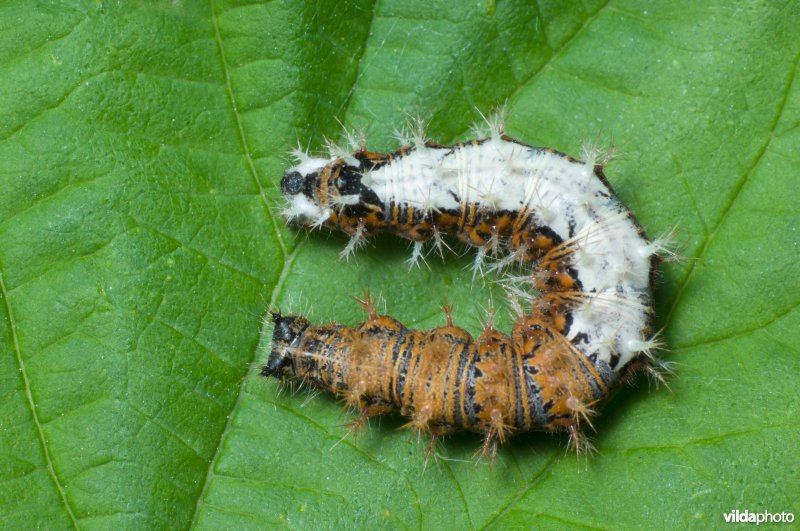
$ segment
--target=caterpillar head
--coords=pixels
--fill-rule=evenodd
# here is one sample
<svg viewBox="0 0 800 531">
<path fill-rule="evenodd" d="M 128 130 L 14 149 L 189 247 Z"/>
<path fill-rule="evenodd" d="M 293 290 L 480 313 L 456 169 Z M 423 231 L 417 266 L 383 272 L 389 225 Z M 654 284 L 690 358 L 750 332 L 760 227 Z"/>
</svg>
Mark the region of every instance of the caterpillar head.
<svg viewBox="0 0 800 531">
<path fill-rule="evenodd" d="M 322 181 L 329 179 L 331 173 L 328 159 L 308 157 L 299 164 L 287 170 L 281 180 L 281 191 L 288 204 L 283 213 L 288 220 L 297 222 L 304 225 L 320 226 L 329 218 L 331 211 L 326 201 L 320 201 L 324 195 L 319 192 L 327 188 L 328 183 Z"/>
<path fill-rule="evenodd" d="M 301 316 L 284 316 L 274 311 L 271 315 L 274 327 L 270 353 L 267 363 L 262 369 L 260 374 L 265 377 L 273 376 L 279 379 L 285 379 L 294 376 L 294 368 L 292 350 L 298 346 L 303 333 L 310 324 L 308 320 Z"/>
<path fill-rule="evenodd" d="M 362 162 L 355 157 L 328 159 L 310 157 L 286 171 L 281 180 L 281 190 L 288 203 L 283 212 L 285 217 L 300 224 L 316 228 L 328 224 L 346 232 L 351 235 L 356 233 L 361 218 L 370 213 L 381 211 L 383 205 L 375 193 L 365 184 L 366 180 Z"/>
</svg>

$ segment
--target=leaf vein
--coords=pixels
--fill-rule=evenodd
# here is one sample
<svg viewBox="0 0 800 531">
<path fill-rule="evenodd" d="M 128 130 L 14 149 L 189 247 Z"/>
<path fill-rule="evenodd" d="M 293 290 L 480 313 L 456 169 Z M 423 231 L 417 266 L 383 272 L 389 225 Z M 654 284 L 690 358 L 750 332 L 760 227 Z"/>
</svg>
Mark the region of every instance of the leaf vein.
<svg viewBox="0 0 800 531">
<path fill-rule="evenodd" d="M 225 50 L 216 12 L 215 0 L 209 0 L 210 17 L 213 28 L 225 81 L 225 87 L 231 107 L 243 150 L 243 154 L 252 177 L 258 189 L 264 205 L 265 213 L 272 225 L 283 257 L 287 257 L 287 248 L 274 215 L 273 214 L 264 188 L 255 165 L 244 128 L 242 117 L 238 107 L 232 84 L 230 67 L 226 58 Z"/>
<path fill-rule="evenodd" d="M 497 513 L 480 528 L 484 530 L 494 526 L 518 503 L 536 486 L 544 479 L 550 470 L 558 460 L 558 454 L 554 452 L 544 466 L 533 479 L 524 486 L 514 498 L 503 507 L 499 509 Z"/>
<path fill-rule="evenodd" d="M 461 485 L 448 463 L 445 460 L 444 464 L 447 471 L 452 480 L 455 485 L 457 492 L 464 508 L 464 512 L 466 515 L 471 529 L 476 529 L 476 527 L 469 508 L 469 504 L 468 504 Z"/>
<path fill-rule="evenodd" d="M 703 261 L 716 237 L 724 225 L 741 195 L 744 188 L 754 174 L 769 149 L 774 137 L 774 133 L 786 107 L 800 59 L 800 54 L 797 54 L 792 63 L 792 67 L 782 93 L 782 98 L 777 107 L 764 142 L 749 168 L 743 174 L 734 186 L 733 194 L 727 205 L 708 235 L 704 239 L 702 247 L 695 260 L 692 260 L 688 270 L 678 287 L 677 292 L 664 321 L 664 327 L 668 326 L 687 288 L 698 269 L 697 265 Z"/>
<path fill-rule="evenodd" d="M 750 335 L 755 332 L 761 331 L 766 329 L 773 324 L 790 314 L 800 306 L 800 302 L 797 302 L 786 310 L 776 315 L 767 321 L 752 328 L 745 329 L 738 331 L 729 333 L 722 337 L 711 338 L 688 344 L 669 350 L 672 352 L 677 352 L 689 350 L 739 338 Z"/>
<path fill-rule="evenodd" d="M 135 412 L 142 416 L 146 421 L 151 423 L 170 435 L 193 453 L 202 460 L 204 459 L 202 452 L 195 448 L 187 441 L 182 438 L 173 428 L 158 420 L 152 415 L 138 408 L 129 402 L 128 406 Z"/>
<path fill-rule="evenodd" d="M 56 472 L 48 443 L 44 432 L 44 428 L 38 416 L 25 363 L 23 360 L 12 306 L 2 270 L 0 270 L 0 293 L 5 301 L 6 310 L 8 317 L 9 332 L 11 336 L 13 345 L 20 374 L 23 380 L 25 395 L 43 452 L 46 461 L 48 472 L 58 492 L 70 520 L 74 528 L 79 529 L 79 525 L 62 484 Z"/>
<path fill-rule="evenodd" d="M 190 244 L 162 231 L 143 223 L 138 219 L 132 216 L 128 216 L 139 227 L 152 233 L 162 237 L 177 245 L 177 248 L 185 249 L 194 253 L 203 259 L 207 264 L 214 263 L 237 274 L 241 275 L 259 285 L 264 282 L 260 279 L 252 274 L 239 269 L 230 264 L 227 264 L 218 257 L 212 256 L 205 253 Z"/>
<path fill-rule="evenodd" d="M 356 90 L 357 85 L 362 75 L 362 69 L 365 57 L 366 57 L 367 46 L 371 36 L 377 17 L 378 8 L 380 1 L 376 0 L 373 5 L 372 17 L 364 39 L 360 54 L 358 63 L 356 67 L 356 72 L 349 90 L 337 113 L 338 116 L 345 109 L 345 114 L 349 114 L 349 107 L 352 100 L 352 97 Z"/>
<path fill-rule="evenodd" d="M 580 27 L 571 35 L 567 38 L 559 48 L 553 50 L 549 58 L 523 80 L 515 84 L 515 88 L 505 97 L 499 101 L 509 102 L 547 69 L 553 65 L 556 59 L 562 55 L 586 30 L 600 15 L 608 6 L 610 0 L 608 0 L 593 13 L 591 13 Z M 468 130 L 462 132 L 455 137 L 462 137 L 470 131 Z"/>
</svg>

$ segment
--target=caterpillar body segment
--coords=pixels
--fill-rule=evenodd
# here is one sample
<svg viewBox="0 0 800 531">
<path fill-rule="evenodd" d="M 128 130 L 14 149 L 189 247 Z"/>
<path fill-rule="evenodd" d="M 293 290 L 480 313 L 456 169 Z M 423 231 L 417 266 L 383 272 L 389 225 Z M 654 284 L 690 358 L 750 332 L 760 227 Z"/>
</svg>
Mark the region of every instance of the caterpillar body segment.
<svg viewBox="0 0 800 531">
<path fill-rule="evenodd" d="M 578 414 L 585 414 L 591 405 L 606 396 L 608 386 L 616 381 L 612 374 L 600 374 L 589 361 L 579 356 L 561 355 L 558 336 L 533 317 L 517 323 L 511 336 L 488 327 L 477 339 L 458 326 L 444 326 L 425 331 L 409 329 L 392 317 L 381 315 L 352 327 L 337 325 L 313 326 L 301 316 L 285 316 L 275 313 L 272 317 L 276 331 L 268 361 L 261 374 L 286 379 L 300 379 L 335 395 L 367 417 L 395 412 L 410 419 L 408 426 L 437 436 L 463 430 L 483 433 L 491 444 L 513 433 L 535 430 L 552 430 L 581 424 Z"/>
</svg>

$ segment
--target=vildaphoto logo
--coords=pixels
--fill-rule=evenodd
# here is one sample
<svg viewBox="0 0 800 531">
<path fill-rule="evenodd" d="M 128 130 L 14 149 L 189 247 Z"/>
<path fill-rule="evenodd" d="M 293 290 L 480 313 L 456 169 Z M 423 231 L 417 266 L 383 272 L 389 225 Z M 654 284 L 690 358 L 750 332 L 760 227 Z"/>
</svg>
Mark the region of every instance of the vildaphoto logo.
<svg viewBox="0 0 800 531">
<path fill-rule="evenodd" d="M 762 523 L 793 523 L 795 519 L 794 513 L 788 512 L 771 513 L 767 511 L 759 512 L 752 512 L 748 510 L 741 511 L 736 508 L 730 512 L 724 514 L 724 519 L 726 523 L 754 523 L 758 525 Z"/>
</svg>

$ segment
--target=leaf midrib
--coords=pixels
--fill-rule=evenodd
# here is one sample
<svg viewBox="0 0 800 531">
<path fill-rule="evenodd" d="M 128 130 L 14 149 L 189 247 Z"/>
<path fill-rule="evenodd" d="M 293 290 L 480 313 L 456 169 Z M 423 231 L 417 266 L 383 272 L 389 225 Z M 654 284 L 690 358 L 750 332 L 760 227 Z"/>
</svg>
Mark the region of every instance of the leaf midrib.
<svg viewBox="0 0 800 531">
<path fill-rule="evenodd" d="M 274 305 L 282 290 L 283 285 L 296 255 L 302 247 L 302 241 L 295 247 L 291 254 L 287 256 L 287 248 L 277 223 L 270 209 L 265 190 L 262 184 L 253 160 L 231 82 L 230 68 L 226 59 L 224 46 L 216 13 L 215 0 L 209 0 L 210 17 L 213 28 L 221 65 L 225 80 L 225 88 L 235 121 L 244 156 L 253 180 L 258 188 L 265 215 L 272 225 L 283 259 L 283 265 L 270 299 L 270 308 Z M 205 498 L 214 475 L 214 470 L 232 426 L 233 420 L 236 416 L 245 395 L 245 385 L 251 375 L 255 370 L 251 361 L 257 357 L 258 347 L 250 357 L 250 368 L 242 379 L 239 388 L 237 398 L 226 420 L 225 427 L 221 433 L 213 455 L 208 464 L 206 475 L 202 487 L 199 492 L 190 523 L 188 527 L 191 529 L 195 528 Z"/>
</svg>

